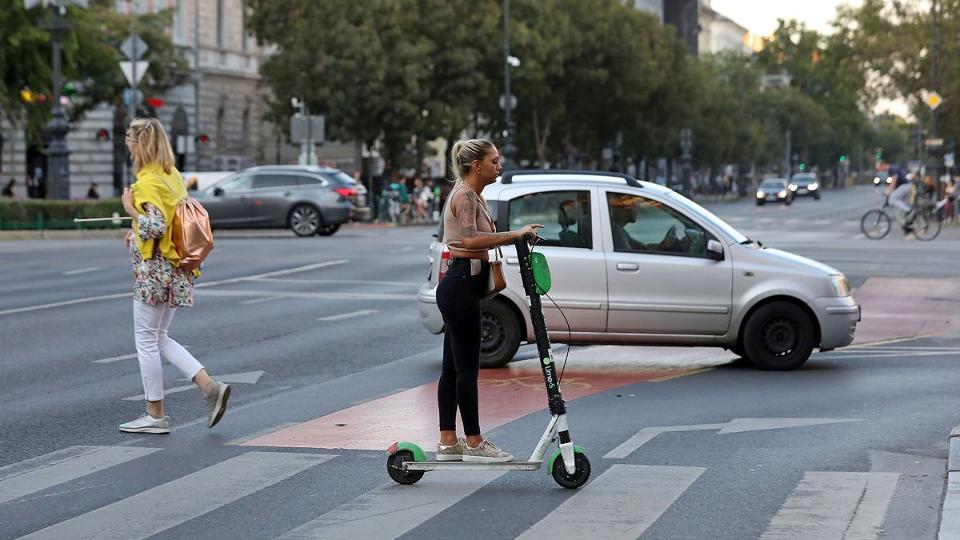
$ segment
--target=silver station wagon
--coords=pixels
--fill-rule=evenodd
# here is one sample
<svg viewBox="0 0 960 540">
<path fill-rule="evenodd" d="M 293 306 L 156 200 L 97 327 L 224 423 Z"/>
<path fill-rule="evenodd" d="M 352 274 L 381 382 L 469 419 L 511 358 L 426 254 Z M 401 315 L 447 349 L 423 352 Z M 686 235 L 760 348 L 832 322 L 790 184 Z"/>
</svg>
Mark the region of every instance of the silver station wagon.
<svg viewBox="0 0 960 540">
<path fill-rule="evenodd" d="M 530 222 L 546 225 L 539 233 L 545 239 L 534 248 L 547 256 L 554 286 L 542 304 L 551 340 L 565 344 L 643 344 L 722 347 L 737 353 L 762 370 L 790 370 L 805 363 L 813 349 L 828 350 L 851 344 L 861 313 L 845 277 L 838 270 L 810 259 L 760 245 L 697 204 L 667 188 L 622 174 L 578 171 L 517 171 L 508 173 L 483 191 L 500 230 L 516 229 Z M 482 367 L 499 367 L 511 360 L 521 343 L 535 340 L 512 245 L 504 248 L 507 289 L 483 304 L 481 358 Z M 436 287 L 447 267 L 450 251 L 441 243 L 442 227 L 430 248 L 428 277 L 417 293 L 421 323 L 432 333 L 442 333 L 443 323 L 436 301 Z"/>
</svg>

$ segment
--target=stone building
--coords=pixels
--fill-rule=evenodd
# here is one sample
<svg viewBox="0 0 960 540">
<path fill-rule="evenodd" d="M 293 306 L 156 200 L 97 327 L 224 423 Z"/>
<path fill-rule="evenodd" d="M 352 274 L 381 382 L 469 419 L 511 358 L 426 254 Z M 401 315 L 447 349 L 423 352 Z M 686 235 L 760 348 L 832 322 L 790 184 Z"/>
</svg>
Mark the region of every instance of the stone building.
<svg viewBox="0 0 960 540">
<path fill-rule="evenodd" d="M 259 63 L 270 53 L 270 49 L 259 47 L 254 37 L 244 31 L 245 0 L 117 0 L 116 9 L 123 13 L 143 13 L 169 9 L 173 15 L 170 38 L 190 65 L 191 73 L 186 83 L 171 89 L 160 97 L 164 103 L 156 111 L 171 137 L 181 170 L 233 170 L 255 163 L 288 162 L 296 157 L 296 149 L 278 138 L 272 125 L 262 120 L 267 92 L 259 75 Z M 91 111 L 80 121 L 72 124 L 67 139 L 70 156 L 70 198 L 84 198 L 92 181 L 97 183 L 102 196 L 109 196 L 123 184 L 127 160 L 123 140 L 126 119 L 111 106 L 103 105 Z M 28 146 L 23 131 L 5 123 L 0 124 L 0 179 L 17 178 L 16 196 L 25 197 L 28 176 L 42 185 L 46 175 L 46 159 L 42 148 Z M 96 136 L 105 128 L 110 138 L 104 141 Z"/>
</svg>

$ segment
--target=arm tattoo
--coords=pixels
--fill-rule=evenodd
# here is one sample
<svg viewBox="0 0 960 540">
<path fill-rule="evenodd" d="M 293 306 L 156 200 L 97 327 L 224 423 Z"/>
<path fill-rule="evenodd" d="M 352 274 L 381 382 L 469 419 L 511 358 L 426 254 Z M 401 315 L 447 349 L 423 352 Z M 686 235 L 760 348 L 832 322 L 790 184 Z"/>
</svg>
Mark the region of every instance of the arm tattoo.
<svg viewBox="0 0 960 540">
<path fill-rule="evenodd" d="M 488 248 L 504 244 L 512 240 L 512 233 L 508 232 L 496 233 L 487 232 L 478 230 L 477 223 L 477 215 L 480 202 L 476 193 L 471 190 L 467 190 L 457 205 L 457 217 L 461 227 L 460 231 L 463 239 L 475 239 L 484 241 Z"/>
</svg>

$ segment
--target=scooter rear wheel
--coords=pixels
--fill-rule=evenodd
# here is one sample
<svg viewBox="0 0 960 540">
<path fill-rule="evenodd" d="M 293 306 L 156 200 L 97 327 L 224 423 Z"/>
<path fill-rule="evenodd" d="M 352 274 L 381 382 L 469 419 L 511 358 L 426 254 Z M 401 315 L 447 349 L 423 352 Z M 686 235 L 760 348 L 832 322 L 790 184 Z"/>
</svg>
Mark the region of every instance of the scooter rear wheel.
<svg viewBox="0 0 960 540">
<path fill-rule="evenodd" d="M 407 485 L 413 484 L 420 480 L 424 475 L 424 471 L 404 471 L 402 467 L 403 463 L 416 461 L 412 451 L 406 450 L 400 450 L 389 456 L 387 462 L 387 470 L 390 477 L 397 483 Z"/>
<path fill-rule="evenodd" d="M 554 460 L 552 475 L 555 481 L 561 486 L 568 489 L 575 489 L 580 487 L 588 481 L 591 470 L 590 463 L 585 454 L 578 452 L 574 454 L 575 470 L 572 475 L 567 472 L 562 458 L 558 458 Z"/>
</svg>

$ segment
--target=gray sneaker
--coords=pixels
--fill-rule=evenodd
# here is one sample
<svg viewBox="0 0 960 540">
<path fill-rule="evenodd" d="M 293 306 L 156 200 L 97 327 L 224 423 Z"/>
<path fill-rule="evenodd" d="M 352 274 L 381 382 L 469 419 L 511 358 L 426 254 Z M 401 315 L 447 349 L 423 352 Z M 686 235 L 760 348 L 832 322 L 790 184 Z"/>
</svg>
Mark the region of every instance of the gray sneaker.
<svg viewBox="0 0 960 540">
<path fill-rule="evenodd" d="M 457 443 L 449 446 L 438 443 L 437 447 L 436 456 L 436 461 L 462 461 L 466 444 L 463 438 L 458 438 Z"/>
<path fill-rule="evenodd" d="M 214 388 L 205 397 L 207 407 L 208 419 L 208 428 L 214 427 L 221 419 L 226 409 L 228 399 L 230 395 L 230 385 L 217 381 L 213 382 Z"/>
<path fill-rule="evenodd" d="M 465 462 L 484 462 L 491 463 L 508 462 L 513 459 L 513 455 L 503 451 L 489 439 L 485 439 L 480 445 L 475 448 L 465 444 L 462 459 Z"/>
<path fill-rule="evenodd" d="M 170 432 L 168 417 L 155 418 L 145 413 L 135 420 L 119 425 L 119 430 L 124 432 L 133 433 L 166 434 Z"/>
</svg>

